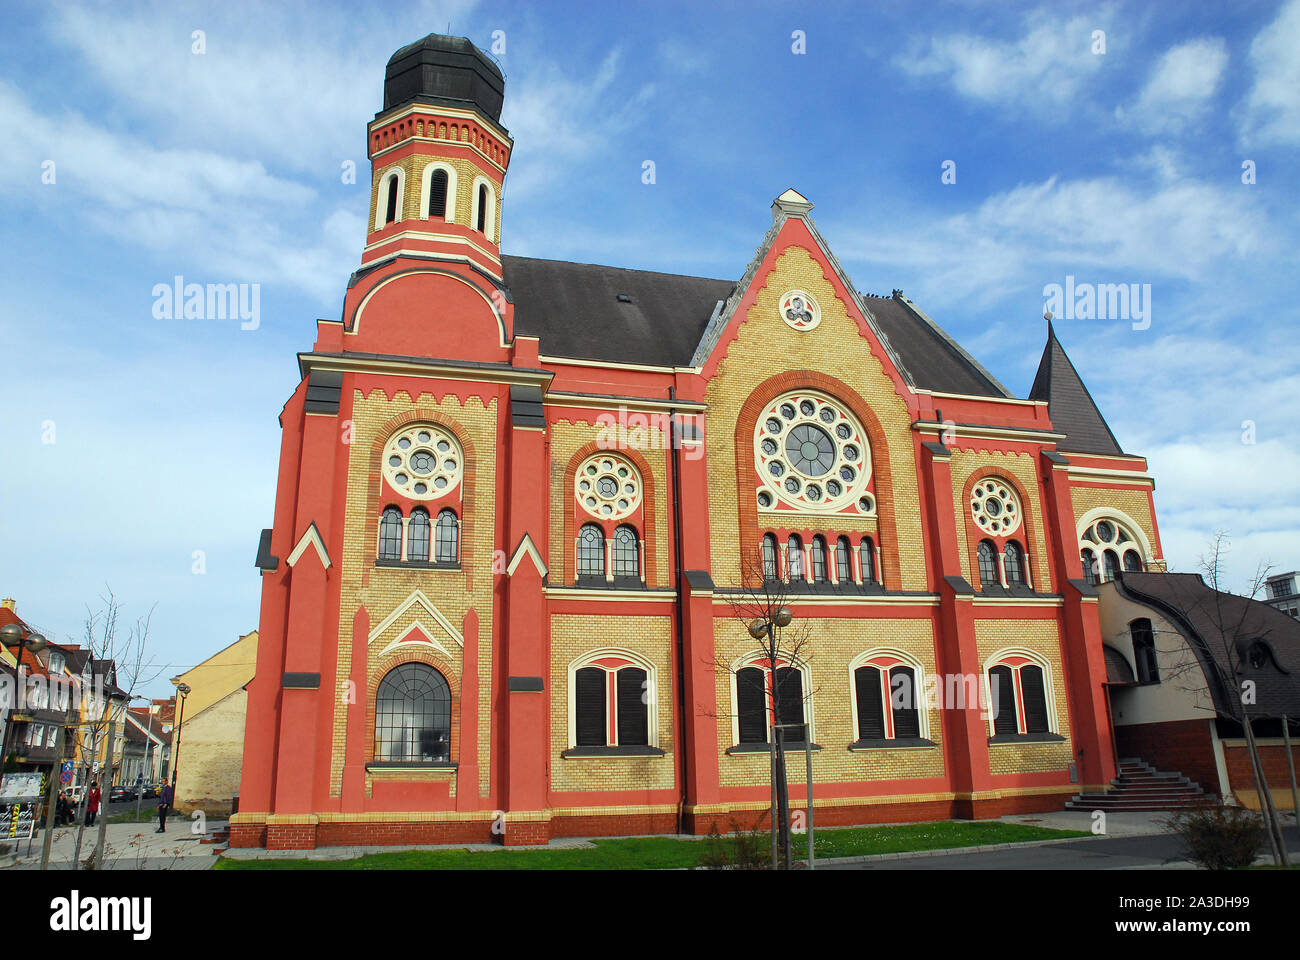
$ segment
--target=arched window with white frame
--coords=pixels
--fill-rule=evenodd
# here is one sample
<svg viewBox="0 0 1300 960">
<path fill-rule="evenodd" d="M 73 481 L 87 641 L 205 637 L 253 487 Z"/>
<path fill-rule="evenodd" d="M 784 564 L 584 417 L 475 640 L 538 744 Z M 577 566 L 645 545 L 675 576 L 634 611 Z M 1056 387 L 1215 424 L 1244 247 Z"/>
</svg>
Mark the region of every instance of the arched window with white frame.
<svg viewBox="0 0 1300 960">
<path fill-rule="evenodd" d="M 655 666 L 642 656 L 620 649 L 592 651 L 569 665 L 569 681 L 568 756 L 595 755 L 613 752 L 659 755 L 656 704 L 657 672 Z"/>
<path fill-rule="evenodd" d="M 1003 650 L 986 661 L 985 670 L 989 701 L 988 709 L 990 736 L 996 738 L 1043 737 L 1054 738 L 1058 735 L 1055 705 L 1051 695 L 1052 685 L 1050 664 L 1040 656 L 1028 650 Z"/>
<path fill-rule="evenodd" d="M 379 188 L 376 192 L 374 230 L 382 229 L 387 225 L 401 220 L 404 202 L 405 172 L 401 166 L 394 166 L 383 172 L 379 179 Z"/>
<path fill-rule="evenodd" d="M 915 658 L 896 650 L 876 649 L 861 654 L 850 663 L 849 672 L 851 687 L 854 729 L 858 746 L 888 746 L 894 743 L 914 745 L 929 738 L 929 718 L 924 706 L 924 668 Z"/>
<path fill-rule="evenodd" d="M 421 198 L 421 208 L 427 218 L 439 218 L 448 223 L 455 222 L 457 198 L 457 172 L 450 164 L 440 161 L 433 161 L 425 166 L 422 177 Z"/>
<path fill-rule="evenodd" d="M 495 221 L 496 199 L 495 187 L 485 178 L 479 177 L 474 180 L 472 196 L 474 209 L 472 222 L 476 230 L 481 233 L 490 241 L 496 242 L 495 232 L 496 226 Z"/>
<path fill-rule="evenodd" d="M 783 658 L 777 659 L 774 691 L 771 665 L 765 654 L 760 652 L 740 659 L 731 665 L 734 743 L 738 746 L 768 744 L 774 706 L 774 692 L 780 708 L 775 713 L 775 722 L 784 726 L 783 743 L 803 745 L 803 724 L 807 723 L 810 735 L 814 736 L 811 697 L 810 675 L 806 664 L 790 662 Z"/>
<path fill-rule="evenodd" d="M 1091 509 L 1080 518 L 1078 527 L 1081 558 L 1091 558 L 1094 568 L 1089 572 L 1087 559 L 1084 560 L 1084 576 L 1091 583 L 1114 581 L 1122 572 L 1141 572 L 1147 569 L 1153 555 L 1151 545 L 1141 527 L 1122 512 L 1107 507 Z"/>
</svg>

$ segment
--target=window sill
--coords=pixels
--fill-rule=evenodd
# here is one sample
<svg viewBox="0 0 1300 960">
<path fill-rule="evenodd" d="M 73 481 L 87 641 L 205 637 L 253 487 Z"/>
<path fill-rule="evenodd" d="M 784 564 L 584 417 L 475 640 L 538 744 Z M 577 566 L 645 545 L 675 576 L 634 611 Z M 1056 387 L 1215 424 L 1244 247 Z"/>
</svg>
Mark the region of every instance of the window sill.
<svg viewBox="0 0 1300 960">
<path fill-rule="evenodd" d="M 427 762 L 405 761 L 371 761 L 366 764 L 366 770 L 405 771 L 437 771 L 442 770 L 455 771 L 459 765 L 455 762 L 447 761 L 431 761 Z"/>
<path fill-rule="evenodd" d="M 770 750 L 769 743 L 747 743 L 733 746 L 726 749 L 726 755 L 768 754 Z M 786 752 L 806 752 L 805 744 L 801 742 L 794 742 L 786 741 L 783 745 Z M 813 751 L 818 751 L 823 748 L 815 743 L 810 746 Z"/>
<path fill-rule="evenodd" d="M 1065 742 L 1066 738 L 1062 735 L 1051 733 L 1032 733 L 1018 734 L 1001 734 L 988 738 L 989 746 L 1022 744 L 1027 743 L 1040 743 Z"/>
<path fill-rule="evenodd" d="M 882 749 L 896 750 L 909 749 L 927 749 L 936 748 L 937 744 L 931 740 L 923 738 L 897 738 L 893 739 L 861 739 L 849 745 L 848 749 L 852 752 L 863 752 Z"/>
<path fill-rule="evenodd" d="M 453 563 L 445 562 L 419 561 L 407 561 L 387 559 L 376 559 L 375 567 L 382 568 L 418 569 L 425 570 L 460 570 L 462 565 L 458 562 Z"/>
<path fill-rule="evenodd" d="M 572 747 L 561 752 L 561 758 L 566 759 L 638 758 L 652 758 L 666 756 L 665 751 L 659 748 L 645 745 L 629 745 L 631 746 L 577 747 Z"/>
<path fill-rule="evenodd" d="M 594 577 L 578 576 L 572 586 L 579 589 L 606 590 L 647 590 L 645 582 L 638 577 L 617 576 L 612 580 L 607 580 L 603 577 Z"/>
</svg>

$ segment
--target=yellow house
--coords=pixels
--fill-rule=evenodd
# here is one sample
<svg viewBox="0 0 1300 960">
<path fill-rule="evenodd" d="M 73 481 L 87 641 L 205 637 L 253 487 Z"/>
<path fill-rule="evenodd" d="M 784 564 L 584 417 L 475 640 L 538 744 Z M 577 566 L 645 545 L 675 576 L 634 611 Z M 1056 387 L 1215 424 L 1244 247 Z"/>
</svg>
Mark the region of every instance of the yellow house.
<svg viewBox="0 0 1300 960">
<path fill-rule="evenodd" d="M 208 817 L 222 818 L 230 815 L 233 797 L 239 790 L 242 763 L 247 695 L 244 688 L 254 675 L 257 651 L 258 633 L 252 631 L 206 660 L 177 677 L 178 691 L 182 684 L 189 687 L 182 706 L 178 703 L 179 724 L 173 729 L 171 755 L 175 762 L 176 782 L 175 807 L 185 814 L 201 808 Z"/>
</svg>

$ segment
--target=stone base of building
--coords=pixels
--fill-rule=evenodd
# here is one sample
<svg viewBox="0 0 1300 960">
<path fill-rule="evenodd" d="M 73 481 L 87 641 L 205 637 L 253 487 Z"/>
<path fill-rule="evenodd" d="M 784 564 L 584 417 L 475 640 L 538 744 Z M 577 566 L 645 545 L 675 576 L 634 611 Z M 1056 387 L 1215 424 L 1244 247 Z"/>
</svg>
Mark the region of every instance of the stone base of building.
<svg viewBox="0 0 1300 960">
<path fill-rule="evenodd" d="M 768 824 L 768 806 L 749 803 L 709 805 L 683 809 L 680 821 L 675 807 L 604 813 L 524 812 L 490 818 L 424 820 L 336 819 L 319 820 L 315 817 L 267 817 L 261 821 L 248 814 L 235 814 L 230 824 L 230 846 L 308 850 L 328 846 L 397 846 L 484 843 L 498 843 L 509 846 L 541 845 L 562 837 L 692 834 L 703 837 L 715 829 L 724 835 L 735 829 L 765 829 Z M 816 805 L 814 824 L 823 827 L 966 819 L 995 819 L 1002 816 L 1062 810 L 1069 795 L 1056 791 L 1038 794 L 995 794 L 973 797 L 944 797 L 922 800 L 856 802 L 837 801 Z"/>
</svg>

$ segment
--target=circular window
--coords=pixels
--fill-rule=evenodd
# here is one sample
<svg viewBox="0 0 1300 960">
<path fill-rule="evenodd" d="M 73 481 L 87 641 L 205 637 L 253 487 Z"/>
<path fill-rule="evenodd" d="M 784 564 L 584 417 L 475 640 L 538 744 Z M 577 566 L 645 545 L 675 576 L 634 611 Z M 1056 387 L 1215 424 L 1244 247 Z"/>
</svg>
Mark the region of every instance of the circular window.
<svg viewBox="0 0 1300 960">
<path fill-rule="evenodd" d="M 995 478 L 991 478 L 978 482 L 972 491 L 970 505 L 973 519 L 980 529 L 995 536 L 1007 536 L 1020 527 L 1021 510 L 1017 496 L 1009 484 Z"/>
<path fill-rule="evenodd" d="M 755 434 L 756 467 L 760 478 L 759 507 L 770 508 L 778 500 L 792 506 L 835 511 L 853 503 L 861 513 L 872 513 L 875 500 L 866 494 L 871 475 L 866 434 L 844 406 L 829 397 L 810 391 L 800 391 L 774 399 L 760 418 Z"/>
<path fill-rule="evenodd" d="M 821 319 L 820 307 L 812 296 L 801 290 L 790 290 L 781 297 L 778 308 L 782 318 L 791 328 L 802 331 L 811 330 L 819 324 Z"/>
<path fill-rule="evenodd" d="M 383 456 L 383 472 L 386 480 L 397 492 L 413 499 L 430 499 L 443 496 L 455 489 L 462 479 L 462 457 L 458 443 L 448 432 L 433 426 L 416 426 L 406 428 L 393 436 L 386 445 Z"/>
<path fill-rule="evenodd" d="M 598 454 L 583 462 L 576 471 L 575 496 L 587 513 L 600 518 L 615 520 L 621 519 L 634 513 L 641 503 L 642 485 L 639 473 L 631 463 L 614 454 Z"/>
</svg>

